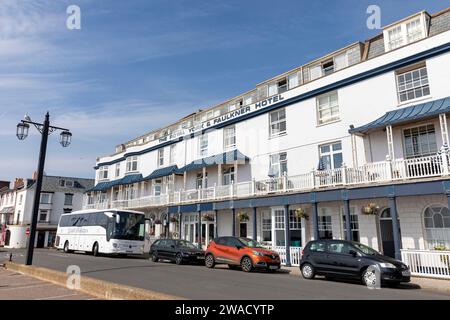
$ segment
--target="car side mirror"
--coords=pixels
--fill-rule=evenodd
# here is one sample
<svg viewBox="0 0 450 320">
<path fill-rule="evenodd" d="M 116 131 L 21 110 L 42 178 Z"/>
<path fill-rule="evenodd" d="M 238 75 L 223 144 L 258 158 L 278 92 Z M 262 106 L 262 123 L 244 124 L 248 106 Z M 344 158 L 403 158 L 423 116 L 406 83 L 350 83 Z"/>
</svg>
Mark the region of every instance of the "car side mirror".
<svg viewBox="0 0 450 320">
<path fill-rule="evenodd" d="M 239 250 L 243 248 L 241 245 L 236 245 L 236 248 Z"/>
<path fill-rule="evenodd" d="M 354 250 L 349 250 L 349 254 L 353 256 L 354 257 L 356 257 L 358 255 L 356 251 Z"/>
<path fill-rule="evenodd" d="M 171 248 L 175 248 L 175 245 L 171 245 Z"/>
</svg>

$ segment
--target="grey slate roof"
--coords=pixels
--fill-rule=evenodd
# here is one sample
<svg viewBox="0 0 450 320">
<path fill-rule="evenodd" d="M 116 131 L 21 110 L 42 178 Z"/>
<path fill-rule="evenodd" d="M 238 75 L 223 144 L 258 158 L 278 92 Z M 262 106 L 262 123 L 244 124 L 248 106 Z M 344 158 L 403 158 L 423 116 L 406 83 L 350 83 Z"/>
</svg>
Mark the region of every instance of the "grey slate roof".
<svg viewBox="0 0 450 320">
<path fill-rule="evenodd" d="M 77 193 L 83 193 L 87 190 L 92 188 L 94 185 L 94 179 L 89 179 L 72 177 L 54 176 L 50 176 L 46 175 L 43 177 L 42 192 L 54 192 Z M 74 181 L 74 187 L 62 187 L 59 183 L 61 179 Z M 33 181 L 32 185 L 28 187 L 31 189 L 35 188 L 35 181 Z"/>
</svg>

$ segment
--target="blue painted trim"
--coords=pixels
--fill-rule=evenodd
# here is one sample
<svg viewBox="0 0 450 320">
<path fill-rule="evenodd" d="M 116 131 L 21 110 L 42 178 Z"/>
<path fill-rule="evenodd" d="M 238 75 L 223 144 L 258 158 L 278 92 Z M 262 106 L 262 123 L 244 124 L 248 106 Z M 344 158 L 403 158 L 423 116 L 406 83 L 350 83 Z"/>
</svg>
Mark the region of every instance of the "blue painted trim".
<svg viewBox="0 0 450 320">
<path fill-rule="evenodd" d="M 281 102 L 228 121 L 212 126 L 204 131 L 216 128 L 221 128 L 229 125 L 238 122 L 278 109 L 297 102 L 302 101 L 321 94 L 353 84 L 359 81 L 365 80 L 394 70 L 419 61 L 424 59 L 433 57 L 450 51 L 450 42 L 445 44 L 405 58 L 401 59 L 379 67 L 358 74 L 350 77 L 316 89 L 292 98 L 286 99 Z M 192 133 L 182 137 L 169 141 L 163 143 L 140 151 L 126 153 L 120 158 L 107 162 L 98 163 L 93 169 L 98 169 L 99 166 L 114 164 L 124 160 L 130 156 L 141 155 L 181 141 L 187 137 L 192 138 L 196 134 Z"/>
<path fill-rule="evenodd" d="M 342 192 L 348 192 L 348 201 L 355 200 L 382 198 L 390 198 L 402 196 L 408 196 L 431 195 L 437 194 L 446 195 L 445 185 L 450 185 L 450 178 L 444 181 L 414 182 L 395 185 L 366 187 L 347 189 L 346 188 L 324 191 L 318 191 L 285 195 L 277 195 L 253 198 L 249 199 L 231 200 L 215 202 L 206 202 L 198 205 L 194 204 L 169 207 L 169 210 L 178 210 L 181 212 L 196 212 L 199 205 L 202 211 L 223 210 L 260 207 L 280 206 L 300 204 L 311 204 L 334 201 L 342 201 Z M 395 193 L 392 192 L 393 186 Z"/>
</svg>

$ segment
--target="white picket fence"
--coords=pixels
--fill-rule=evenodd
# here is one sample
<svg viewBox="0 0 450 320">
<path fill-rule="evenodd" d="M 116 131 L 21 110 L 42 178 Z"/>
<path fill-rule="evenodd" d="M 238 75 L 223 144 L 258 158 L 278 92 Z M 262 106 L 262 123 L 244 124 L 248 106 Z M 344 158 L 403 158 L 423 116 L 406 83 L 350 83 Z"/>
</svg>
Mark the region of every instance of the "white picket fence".
<svg viewBox="0 0 450 320">
<path fill-rule="evenodd" d="M 402 261 L 409 266 L 412 275 L 427 277 L 438 278 L 450 279 L 450 251 L 426 250 L 401 250 L 402 257 Z"/>
<path fill-rule="evenodd" d="M 294 266 L 299 266 L 301 257 L 302 247 L 290 247 L 290 255 L 291 265 Z M 271 249 L 277 252 L 280 256 L 281 264 L 284 265 L 286 264 L 286 247 L 284 246 L 275 246 L 273 247 L 269 247 L 269 249 Z"/>
</svg>

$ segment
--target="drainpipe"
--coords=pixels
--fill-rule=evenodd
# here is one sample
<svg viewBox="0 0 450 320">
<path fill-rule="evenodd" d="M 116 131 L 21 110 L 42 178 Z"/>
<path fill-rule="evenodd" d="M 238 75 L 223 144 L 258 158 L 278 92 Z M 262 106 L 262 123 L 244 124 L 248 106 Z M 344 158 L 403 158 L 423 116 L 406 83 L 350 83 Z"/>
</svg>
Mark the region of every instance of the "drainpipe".
<svg viewBox="0 0 450 320">
<path fill-rule="evenodd" d="M 396 202 L 395 190 L 394 186 L 390 186 L 389 189 L 388 195 L 389 199 L 389 204 L 392 221 L 393 235 L 394 240 L 395 258 L 399 260 L 401 260 L 401 246 L 400 231 L 400 227 L 398 217 Z"/>
<path fill-rule="evenodd" d="M 257 240 L 257 207 L 253 207 L 253 238 L 256 242 Z"/>
<path fill-rule="evenodd" d="M 311 193 L 311 210 L 312 220 L 313 236 L 314 240 L 318 240 L 319 239 L 318 220 L 318 210 L 315 193 Z"/>
<path fill-rule="evenodd" d="M 285 205 L 284 207 L 284 211 L 285 235 L 285 240 L 286 260 L 286 264 L 285 262 L 286 267 L 290 267 L 291 266 L 290 255 L 290 219 L 289 205 Z"/>
<path fill-rule="evenodd" d="M 235 208 L 232 208 L 232 236 L 236 236 L 236 213 Z"/>
</svg>

